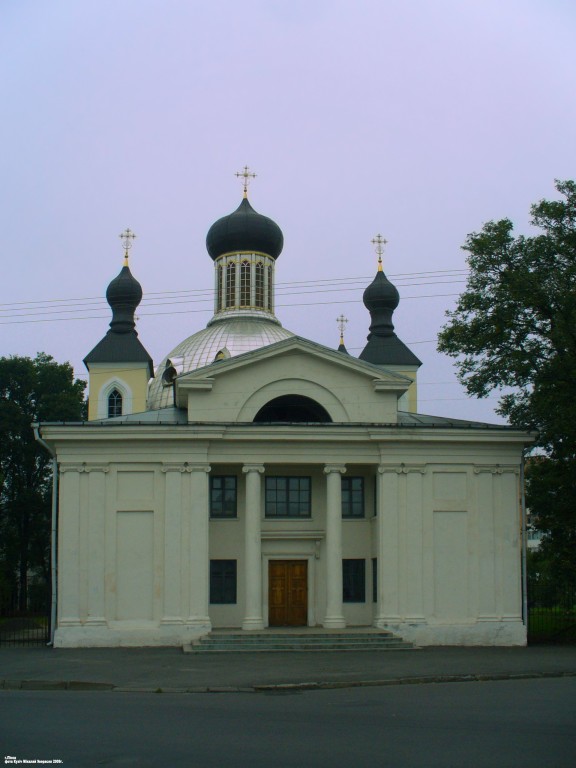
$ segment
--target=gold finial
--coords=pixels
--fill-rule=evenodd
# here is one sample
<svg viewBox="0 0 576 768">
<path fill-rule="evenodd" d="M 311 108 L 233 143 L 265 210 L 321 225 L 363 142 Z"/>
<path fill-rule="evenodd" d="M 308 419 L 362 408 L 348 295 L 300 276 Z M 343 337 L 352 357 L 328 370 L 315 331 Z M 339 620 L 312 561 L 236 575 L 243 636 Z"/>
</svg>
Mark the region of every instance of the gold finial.
<svg viewBox="0 0 576 768">
<path fill-rule="evenodd" d="M 338 327 L 340 331 L 340 345 L 344 345 L 344 333 L 345 327 L 348 321 L 348 320 L 342 313 L 336 320 L 338 324 Z"/>
<path fill-rule="evenodd" d="M 384 247 L 388 241 L 379 234 L 371 241 L 375 246 L 375 250 L 378 256 L 378 271 L 383 271 L 382 260 L 382 255 L 384 251 Z"/>
<path fill-rule="evenodd" d="M 119 235 L 123 242 L 124 254 L 124 266 L 128 266 L 128 261 L 129 251 L 132 246 L 132 240 L 136 238 L 136 236 L 128 227 L 124 232 Z"/>
<path fill-rule="evenodd" d="M 249 168 L 246 164 L 241 172 L 236 172 L 235 174 L 237 178 L 243 178 L 243 186 L 244 198 L 247 198 L 247 190 L 251 179 L 256 177 L 257 174 L 250 172 Z"/>
</svg>

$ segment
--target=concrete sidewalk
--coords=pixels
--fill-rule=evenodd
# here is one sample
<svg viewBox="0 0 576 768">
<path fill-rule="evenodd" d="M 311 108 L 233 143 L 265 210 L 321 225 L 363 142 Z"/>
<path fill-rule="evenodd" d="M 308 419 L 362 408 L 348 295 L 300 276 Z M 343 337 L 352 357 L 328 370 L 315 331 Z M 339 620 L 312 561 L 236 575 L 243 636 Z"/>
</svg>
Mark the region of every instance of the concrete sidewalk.
<svg viewBox="0 0 576 768">
<path fill-rule="evenodd" d="M 403 651 L 264 653 L 186 654 L 179 648 L 96 648 L 88 649 L 14 648 L 0 647 L 0 689 L 46 689 L 215 692 L 222 691 L 258 691 L 439 682 L 456 682 L 515 678 L 576 676 L 576 646 L 533 646 L 526 648 L 431 648 Z"/>
</svg>

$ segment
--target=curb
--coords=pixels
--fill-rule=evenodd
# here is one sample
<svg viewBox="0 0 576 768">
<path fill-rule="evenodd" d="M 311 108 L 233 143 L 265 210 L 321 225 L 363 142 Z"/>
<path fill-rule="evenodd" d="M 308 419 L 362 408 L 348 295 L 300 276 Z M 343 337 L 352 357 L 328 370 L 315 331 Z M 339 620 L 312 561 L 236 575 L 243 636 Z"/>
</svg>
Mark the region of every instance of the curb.
<svg viewBox="0 0 576 768">
<path fill-rule="evenodd" d="M 499 674 L 438 675 L 370 680 L 331 682 L 314 681 L 295 683 L 261 684 L 250 686 L 209 686 L 187 687 L 139 686 L 126 686 L 100 682 L 24 680 L 0 680 L 0 690 L 51 691 L 110 691 L 122 693 L 286 693 L 303 692 L 313 690 L 328 690 L 367 687 L 381 687 L 390 686 L 503 681 L 510 680 L 545 679 L 576 677 L 576 670 L 559 672 Z"/>
</svg>

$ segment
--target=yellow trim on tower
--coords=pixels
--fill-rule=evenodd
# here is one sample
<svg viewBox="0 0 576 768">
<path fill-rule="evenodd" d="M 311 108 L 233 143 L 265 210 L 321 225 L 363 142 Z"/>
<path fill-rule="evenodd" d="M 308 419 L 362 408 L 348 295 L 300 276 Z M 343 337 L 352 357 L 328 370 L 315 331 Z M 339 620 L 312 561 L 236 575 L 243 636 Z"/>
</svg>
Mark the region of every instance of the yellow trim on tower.
<svg viewBox="0 0 576 768">
<path fill-rule="evenodd" d="M 214 261 L 215 263 L 222 258 L 238 255 L 245 255 L 264 256 L 273 261 L 275 261 L 273 257 L 263 252 L 252 250 L 238 250 L 224 253 L 219 255 Z"/>
</svg>

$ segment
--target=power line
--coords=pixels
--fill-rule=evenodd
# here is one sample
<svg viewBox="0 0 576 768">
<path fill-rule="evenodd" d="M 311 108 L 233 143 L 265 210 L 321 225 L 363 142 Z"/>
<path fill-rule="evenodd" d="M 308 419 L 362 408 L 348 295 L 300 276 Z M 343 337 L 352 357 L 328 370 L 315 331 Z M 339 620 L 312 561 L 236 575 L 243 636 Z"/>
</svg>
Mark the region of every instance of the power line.
<svg viewBox="0 0 576 768">
<path fill-rule="evenodd" d="M 47 317 L 36 319 L 27 320 L 23 319 L 5 320 L 0 320 L 0 325 L 71 321 L 101 319 L 105 318 L 109 315 L 103 314 L 95 315 L 67 317 Z M 284 304 L 276 304 L 277 307 L 297 307 L 327 305 L 360 304 L 360 300 L 344 299 L 332 301 L 292 302 Z M 172 310 L 161 312 L 138 312 L 139 317 L 147 317 L 165 315 L 188 314 L 205 312 L 209 311 L 206 308 L 202 309 Z M 430 294 L 411 296 L 404 296 L 401 300 L 409 300 L 431 298 L 452 297 L 461 295 L 456 293 L 448 293 L 444 294 Z M 61 312 L 56 312 L 53 314 L 61 314 Z M 22 315 L 19 317 L 27 317 L 27 315 Z"/>
<path fill-rule="evenodd" d="M 371 278 L 364 276 L 347 277 L 301 281 L 281 282 L 276 284 L 276 295 L 288 295 L 304 293 L 326 287 L 329 291 L 354 289 L 355 284 L 366 287 Z M 85 307 L 87 302 L 104 307 L 108 306 L 103 296 L 92 297 L 64 298 L 0 303 L 0 312 L 18 312 L 33 309 L 52 309 L 59 304 L 68 307 L 80 306 Z M 390 276 L 403 281 L 400 286 L 432 285 L 437 284 L 462 282 L 467 272 L 463 270 L 438 270 L 429 272 L 408 273 Z M 151 292 L 147 292 L 143 300 L 143 304 L 150 304 L 160 299 L 162 303 L 166 300 L 181 299 L 195 301 L 206 301 L 213 298 L 214 288 Z M 454 280 L 440 280 L 437 278 L 451 278 L 458 278 Z M 414 278 L 419 278 L 422 282 L 414 282 Z"/>
<path fill-rule="evenodd" d="M 97 319 L 108 316 L 109 308 L 103 297 L 87 297 L 78 299 L 61 299 L 0 304 L 0 324 L 13 324 L 68 320 Z M 207 305 L 213 301 L 214 289 L 197 289 L 188 291 L 153 292 L 143 299 L 139 316 L 191 313 L 208 311 L 208 307 L 180 310 L 172 309 L 166 312 L 151 312 L 146 310 L 153 307 L 175 307 L 179 305 Z M 340 295 L 358 290 L 358 286 L 351 285 L 357 282 L 363 288 L 367 278 L 349 277 L 341 278 L 280 283 L 276 292 L 278 298 L 317 295 L 321 293 L 336 293 Z M 458 270 L 438 270 L 419 273 L 408 273 L 404 276 L 412 278 L 420 276 L 420 280 L 406 283 L 404 287 L 430 286 L 463 283 Z M 276 307 L 297 306 L 306 306 L 322 304 L 358 303 L 358 299 L 346 299 L 342 297 L 335 301 L 293 302 L 276 302 Z M 451 297 L 459 294 L 446 293 L 425 295 L 403 296 L 403 301 L 422 298 Z M 437 279 L 442 278 L 454 277 L 459 279 Z M 39 318 L 29 320 L 21 318 Z M 87 314 L 94 311 L 98 314 Z"/>
<path fill-rule="evenodd" d="M 56 314 L 70 314 L 76 312 L 86 312 L 94 310 L 103 310 L 108 308 L 107 302 L 99 301 L 98 305 L 92 306 L 86 309 L 78 309 L 84 305 L 74 304 L 68 304 L 66 310 L 51 306 L 36 307 L 33 311 L 24 311 L 32 308 L 30 307 L 24 307 L 14 310 L 4 309 L 0 309 L 0 313 L 6 313 L 4 316 L 9 312 L 20 312 L 19 317 L 25 317 L 37 315 Z M 141 307 L 166 306 L 175 306 L 179 304 L 207 303 L 212 301 L 212 296 L 207 298 L 197 299 L 187 299 L 155 302 L 143 300 Z M 279 295 L 284 296 L 292 295 L 297 296 L 304 296 L 312 294 L 316 295 L 319 293 L 341 293 L 345 292 L 356 291 L 356 288 L 348 288 L 338 287 L 336 288 L 316 288 L 304 291 L 291 291 Z M 414 283 L 413 286 L 436 285 L 459 283 L 463 281 L 440 281 L 431 283 Z M 282 304 L 278 304 L 278 306 L 287 306 Z M 413 297 L 402 297 L 405 298 L 415 298 Z"/>
</svg>

